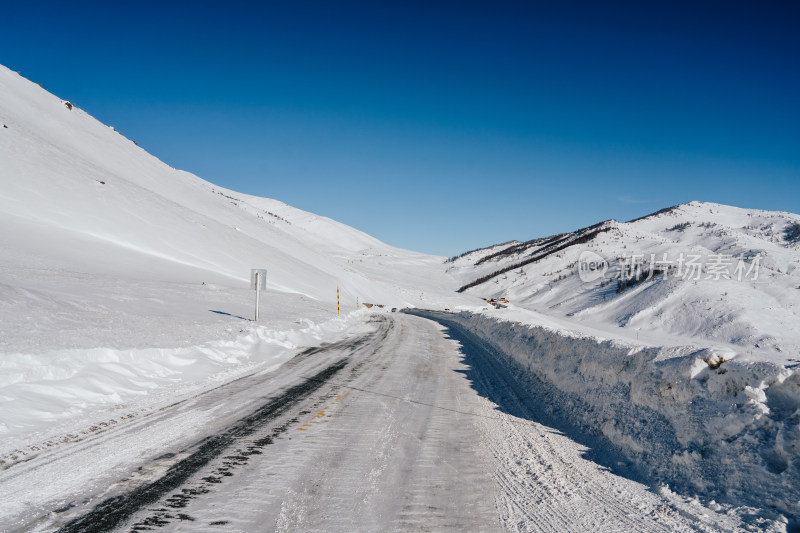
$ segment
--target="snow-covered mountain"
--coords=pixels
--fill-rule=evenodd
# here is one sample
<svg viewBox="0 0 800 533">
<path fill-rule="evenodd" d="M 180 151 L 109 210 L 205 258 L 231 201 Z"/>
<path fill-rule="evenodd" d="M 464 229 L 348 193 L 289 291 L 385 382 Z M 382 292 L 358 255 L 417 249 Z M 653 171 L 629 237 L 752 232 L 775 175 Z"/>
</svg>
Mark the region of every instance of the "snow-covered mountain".
<svg viewBox="0 0 800 533">
<path fill-rule="evenodd" d="M 269 267 L 269 287 L 328 300 L 335 299 L 335 286 L 340 284 L 344 293 L 371 301 L 402 303 L 404 297 L 395 281 L 402 272 L 380 273 L 389 264 L 432 270 L 437 258 L 391 247 L 359 231 L 332 220 L 295 209 L 279 201 L 245 195 L 217 187 L 193 175 L 169 167 L 108 126 L 103 125 L 76 106 L 61 100 L 6 68 L 0 66 L 0 161 L 0 180 L 3 190 L 0 206 L 3 227 L 14 229 L 0 235 L 5 263 L 116 274 L 136 278 L 156 276 L 186 281 L 248 280 L 250 268 Z"/>
<path fill-rule="evenodd" d="M 711 203 L 693 202 L 662 210 L 629 222 L 606 221 L 577 231 L 524 242 L 514 241 L 468 253 L 446 261 L 448 271 L 459 279 L 462 292 L 488 298 L 505 298 L 520 307 L 607 329 L 623 328 L 730 343 L 749 349 L 774 350 L 795 358 L 800 350 L 800 215 L 738 208 Z"/>
<path fill-rule="evenodd" d="M 165 164 L 113 129 L 7 68 L 0 66 L 0 356 L 0 434 L 12 435 L 53 424 L 99 406 L 121 405 L 154 390 L 173 395 L 209 379 L 227 379 L 251 365 L 273 365 L 292 355 L 294 348 L 340 337 L 346 329 L 358 328 L 362 319 L 350 316 L 360 301 L 399 307 L 418 304 L 440 306 L 458 298 L 456 281 L 441 269 L 442 258 L 394 248 L 339 222 L 293 208 L 281 202 L 232 192 Z M 261 300 L 261 323 L 252 323 L 254 299 L 249 283 L 251 268 L 267 268 L 267 289 Z M 5 438 L 0 454 L 13 442 Z"/>
<path fill-rule="evenodd" d="M 0 295 L 6 304 L 5 323 L 23 324 L 22 316 L 57 315 L 93 307 L 79 298 L 87 292 L 140 289 L 167 293 L 178 285 L 245 288 L 251 268 L 268 267 L 268 290 L 334 306 L 337 285 L 348 309 L 355 308 L 355 300 L 398 306 L 453 307 L 483 298 L 506 297 L 517 306 L 608 329 L 622 327 L 796 353 L 800 347 L 800 316 L 796 307 L 800 282 L 800 216 L 695 202 L 667 209 L 628 223 L 607 221 L 577 231 L 524 242 L 513 241 L 465 254 L 440 266 L 443 259 L 391 247 L 355 229 L 271 199 L 253 197 L 225 189 L 164 164 L 118 132 L 10 70 L 0 66 L 0 186 L 0 222 L 7 230 L 0 233 Z M 113 280 L 116 289 L 91 287 L 99 279 Z M 661 272 L 642 281 L 637 274 L 650 269 Z M 65 331 L 65 323 L 53 317 L 52 330 Z M 224 309 L 234 314 L 246 314 L 241 304 Z M 20 346 L 21 339 L 5 339 L 0 344 Z M 598 267 L 606 269 L 601 277 L 586 269 Z M 45 328 L 41 320 L 27 328 Z"/>
<path fill-rule="evenodd" d="M 47 448 L 78 439 L 119 420 L 134 418 L 250 373 L 273 370 L 293 356 L 299 348 L 366 333 L 371 315 L 357 310 L 356 301 L 459 311 L 438 316 L 482 336 L 500 362 L 527 374 L 544 407 L 590 434 L 601 434 L 642 472 L 691 494 L 728 499 L 731 504 L 771 505 L 790 516 L 799 517 L 797 488 L 800 324 L 800 215 L 750 210 L 694 201 L 625 223 L 607 221 L 573 232 L 523 242 L 512 241 L 447 259 L 394 248 L 350 227 L 273 200 L 230 191 L 164 164 L 110 127 L 0 65 L 0 360 L 0 467 L 18 463 Z M 251 267 L 269 269 L 260 323 L 252 322 L 253 295 L 248 282 Z M 510 299 L 500 311 L 479 299 Z M 771 494 L 763 504 L 759 490 Z M 337 313 L 337 286 L 342 314 Z"/>
<path fill-rule="evenodd" d="M 336 287 L 341 286 L 341 299 L 349 303 L 357 300 L 400 306 L 419 301 L 419 295 L 455 288 L 455 282 L 439 272 L 440 258 L 394 248 L 348 226 L 291 207 L 279 201 L 249 196 L 220 188 L 193 175 L 168 166 L 107 125 L 103 125 L 72 103 L 63 101 L 5 67 L 0 67 L 0 186 L 0 224 L 7 229 L 0 234 L 3 267 L 46 270 L 56 276 L 71 272 L 135 280 L 167 280 L 190 283 L 246 284 L 251 268 L 268 268 L 268 289 L 303 295 L 324 302 L 336 301 Z M 3 300 L 21 298 L 11 283 L 0 282 Z"/>
</svg>

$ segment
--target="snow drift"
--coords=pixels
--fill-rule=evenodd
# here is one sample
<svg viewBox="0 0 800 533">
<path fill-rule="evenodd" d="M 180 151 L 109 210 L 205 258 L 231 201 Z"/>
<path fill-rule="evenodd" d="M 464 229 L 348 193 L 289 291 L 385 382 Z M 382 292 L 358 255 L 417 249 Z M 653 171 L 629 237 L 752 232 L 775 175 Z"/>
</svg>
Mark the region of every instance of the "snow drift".
<svg viewBox="0 0 800 533">
<path fill-rule="evenodd" d="M 4 441 L 0 449 L 0 467 L 25 457 L 25 450 L 9 450 L 20 436 L 30 440 L 32 431 L 44 429 L 51 433 L 63 420 L 75 425 L 75 417 L 89 415 L 102 418 L 104 409 L 140 409 L 164 399 L 171 403 L 180 395 L 210 387 L 254 369 L 273 369 L 294 356 L 298 348 L 315 346 L 347 336 L 362 334 L 370 329 L 362 320 L 364 311 L 351 313 L 319 323 L 308 321 L 294 329 L 274 330 L 264 327 L 249 327 L 233 340 L 214 340 L 195 347 L 169 348 L 63 350 L 39 354 L 8 353 L 0 361 L 0 434 Z"/>
</svg>

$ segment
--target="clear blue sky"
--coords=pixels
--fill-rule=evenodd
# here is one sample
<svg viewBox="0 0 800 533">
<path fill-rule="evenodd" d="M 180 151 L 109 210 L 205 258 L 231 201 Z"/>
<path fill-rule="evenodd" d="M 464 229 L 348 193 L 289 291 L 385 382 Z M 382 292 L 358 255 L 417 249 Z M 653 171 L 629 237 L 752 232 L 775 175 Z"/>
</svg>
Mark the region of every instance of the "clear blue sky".
<svg viewBox="0 0 800 533">
<path fill-rule="evenodd" d="M 389 7 L 378 2 L 138 2 L 5 2 L 0 17 L 0 62 L 113 126 L 167 163 L 234 190 L 276 198 L 300 208 L 335 218 L 397 246 L 445 255 L 511 239 L 526 239 L 582 227 L 607 218 L 626 220 L 670 205 L 696 199 L 749 207 L 800 212 L 800 2 L 700 2 L 398 2 Z"/>
</svg>

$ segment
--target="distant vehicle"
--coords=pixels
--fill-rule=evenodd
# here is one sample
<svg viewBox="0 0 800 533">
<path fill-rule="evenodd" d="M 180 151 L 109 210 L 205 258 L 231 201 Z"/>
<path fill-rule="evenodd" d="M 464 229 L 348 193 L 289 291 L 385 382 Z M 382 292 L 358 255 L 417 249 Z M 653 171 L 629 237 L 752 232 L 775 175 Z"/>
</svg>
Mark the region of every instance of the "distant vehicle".
<svg viewBox="0 0 800 533">
<path fill-rule="evenodd" d="M 395 307 L 391 308 L 391 312 L 397 312 L 397 308 L 393 308 Z"/>
<path fill-rule="evenodd" d="M 451 308 L 445 308 L 444 311 L 448 311 L 449 313 L 450 309 Z"/>
</svg>

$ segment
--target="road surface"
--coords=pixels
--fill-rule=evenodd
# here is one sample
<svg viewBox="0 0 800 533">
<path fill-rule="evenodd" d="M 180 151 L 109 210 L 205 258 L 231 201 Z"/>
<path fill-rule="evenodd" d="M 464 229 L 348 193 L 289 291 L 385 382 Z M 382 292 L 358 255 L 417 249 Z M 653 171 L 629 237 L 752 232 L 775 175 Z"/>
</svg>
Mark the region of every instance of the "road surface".
<svg viewBox="0 0 800 533">
<path fill-rule="evenodd" d="M 589 459 L 586 447 L 542 422 L 536 406 L 506 368 L 470 333 L 410 314 L 374 315 L 374 332 L 359 339 L 307 350 L 273 372 L 257 372 L 217 388 L 47 452 L 0 472 L 0 496 L 16 503 L 0 509 L 7 518 L 3 531 L 207 531 L 211 532 L 314 531 L 604 531 L 710 531 L 725 527 L 706 508 L 682 505 Z"/>
</svg>

